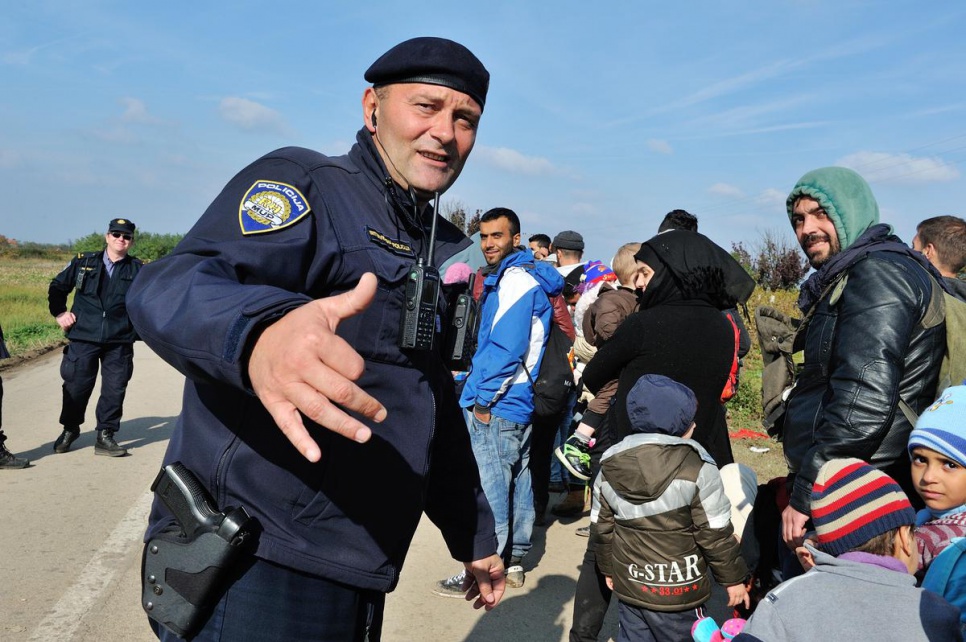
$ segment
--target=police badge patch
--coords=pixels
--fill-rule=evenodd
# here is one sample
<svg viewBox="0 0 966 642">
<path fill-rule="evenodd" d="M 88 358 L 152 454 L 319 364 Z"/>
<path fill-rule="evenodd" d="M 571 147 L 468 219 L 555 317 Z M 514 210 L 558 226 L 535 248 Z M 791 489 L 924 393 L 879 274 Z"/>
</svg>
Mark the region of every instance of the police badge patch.
<svg viewBox="0 0 966 642">
<path fill-rule="evenodd" d="M 241 230 L 244 235 L 272 232 L 291 226 L 306 216 L 310 209 L 304 196 L 295 188 L 289 184 L 266 180 L 258 180 L 251 186 L 242 199 L 239 210 L 239 221 Z"/>
</svg>

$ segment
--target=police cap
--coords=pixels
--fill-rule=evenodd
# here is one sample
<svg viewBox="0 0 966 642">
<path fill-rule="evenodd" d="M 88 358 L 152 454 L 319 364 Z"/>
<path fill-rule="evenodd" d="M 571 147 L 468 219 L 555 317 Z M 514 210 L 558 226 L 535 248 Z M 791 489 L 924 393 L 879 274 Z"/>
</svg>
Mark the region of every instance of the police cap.
<svg viewBox="0 0 966 642">
<path fill-rule="evenodd" d="M 130 220 L 122 218 L 116 218 L 111 220 L 109 224 L 108 233 L 116 231 L 133 234 L 136 228 L 135 224 Z"/>
<path fill-rule="evenodd" d="M 390 49 L 372 64 L 365 73 L 365 79 L 375 87 L 400 83 L 421 83 L 439 85 L 467 94 L 477 102 L 483 110 L 489 82 L 489 73 L 475 55 L 462 45 L 450 40 L 434 37 L 418 37 L 403 42 Z"/>
</svg>

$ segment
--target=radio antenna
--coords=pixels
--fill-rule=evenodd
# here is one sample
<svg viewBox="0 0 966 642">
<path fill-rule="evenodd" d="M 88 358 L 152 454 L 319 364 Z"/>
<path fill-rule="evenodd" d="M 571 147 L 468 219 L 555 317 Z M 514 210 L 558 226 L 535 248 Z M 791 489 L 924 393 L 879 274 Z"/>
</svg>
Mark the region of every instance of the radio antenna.
<svg viewBox="0 0 966 642">
<path fill-rule="evenodd" d="M 434 263 L 434 250 L 437 227 L 437 220 L 439 208 L 439 199 L 440 195 L 438 191 L 435 194 L 429 242 L 429 247 L 427 253 L 427 266 L 432 267 Z"/>
</svg>

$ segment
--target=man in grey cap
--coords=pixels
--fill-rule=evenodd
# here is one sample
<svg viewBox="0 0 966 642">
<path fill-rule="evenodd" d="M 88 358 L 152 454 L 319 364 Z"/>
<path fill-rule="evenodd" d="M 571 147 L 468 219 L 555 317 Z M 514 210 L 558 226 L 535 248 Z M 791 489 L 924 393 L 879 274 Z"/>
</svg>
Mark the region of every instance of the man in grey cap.
<svg viewBox="0 0 966 642">
<path fill-rule="evenodd" d="M 564 277 L 565 283 L 562 294 L 568 305 L 572 321 L 576 304 L 580 296 L 577 287 L 580 283 L 586 263 L 582 258 L 585 245 L 582 235 L 575 231 L 567 230 L 556 234 L 551 243 L 551 252 L 555 254 L 558 272 Z M 551 467 L 559 467 L 561 476 L 567 477 L 567 495 L 550 509 L 552 513 L 559 516 L 571 516 L 583 512 L 585 507 L 585 482 L 569 475 L 565 467 L 557 461 L 557 457 L 551 454 Z M 561 447 L 571 432 L 573 416 L 573 408 L 578 397 L 575 390 L 567 402 L 567 407 L 557 428 L 553 448 Z"/>
<path fill-rule="evenodd" d="M 257 523 L 253 546 L 230 572 L 226 588 L 199 597 L 212 608 L 196 639 L 379 639 L 385 595 L 396 587 L 405 557 L 423 511 L 440 528 L 451 555 L 465 564 L 467 599 L 488 610 L 496 606 L 504 593 L 504 569 L 496 550 L 494 519 L 484 496 L 450 372 L 440 355 L 438 329 L 450 326 L 436 292 L 439 265 L 471 243 L 457 228 L 436 214 L 434 200 L 454 183 L 473 147 L 490 77 L 478 59 L 462 45 L 442 38 L 414 38 L 392 48 L 369 68 L 361 103 L 363 126 L 347 156 L 329 157 L 307 149 L 290 147 L 271 152 L 242 170 L 224 189 L 172 254 L 146 266 L 132 290 L 129 304 L 134 322 L 145 342 L 187 376 L 183 408 L 165 457 L 165 464 L 179 461 L 205 485 L 221 506 L 243 506 Z M 149 542 L 178 530 L 171 513 L 156 500 L 146 538 Z M 170 619 L 153 604 L 152 625 L 162 639 L 175 639 Z"/>
</svg>

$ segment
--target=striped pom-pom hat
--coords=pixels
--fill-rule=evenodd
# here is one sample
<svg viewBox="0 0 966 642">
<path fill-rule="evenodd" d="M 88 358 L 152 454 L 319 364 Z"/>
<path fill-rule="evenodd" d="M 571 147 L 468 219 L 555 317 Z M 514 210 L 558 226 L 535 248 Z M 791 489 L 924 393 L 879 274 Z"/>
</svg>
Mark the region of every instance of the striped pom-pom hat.
<svg viewBox="0 0 966 642">
<path fill-rule="evenodd" d="M 935 402 L 923 412 L 909 438 L 908 448 L 910 455 L 915 447 L 925 447 L 937 452 L 966 467 L 966 385 L 958 385 L 946 389 Z"/>
<path fill-rule="evenodd" d="M 817 535 L 819 545 L 824 552 L 837 556 L 861 546 L 872 538 L 902 526 L 915 524 L 915 512 L 903 490 L 891 477 L 858 459 L 851 458 L 828 461 L 820 470 L 813 487 L 811 498 L 811 516 Z"/>
</svg>

